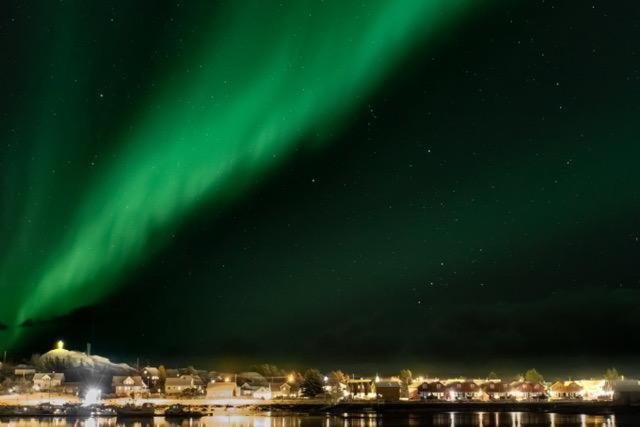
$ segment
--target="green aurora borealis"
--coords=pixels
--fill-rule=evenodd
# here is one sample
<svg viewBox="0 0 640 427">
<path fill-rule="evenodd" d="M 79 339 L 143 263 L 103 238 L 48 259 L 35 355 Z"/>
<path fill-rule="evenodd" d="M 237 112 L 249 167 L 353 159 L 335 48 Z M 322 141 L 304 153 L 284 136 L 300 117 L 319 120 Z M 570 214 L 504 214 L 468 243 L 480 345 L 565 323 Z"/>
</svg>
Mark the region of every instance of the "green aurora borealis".
<svg viewBox="0 0 640 427">
<path fill-rule="evenodd" d="M 7 53 L 0 81 L 5 98 L 0 119 L 3 138 L 0 150 L 0 324 L 0 347 L 36 352 L 53 334 L 81 347 L 87 341 L 117 356 L 184 355 L 180 362 L 200 358 L 244 358 L 257 361 L 329 363 L 419 363 L 485 370 L 485 361 L 552 363 L 640 369 L 633 358 L 640 348 L 623 334 L 640 326 L 635 310 L 640 294 L 639 156 L 640 32 L 635 23 L 640 13 L 630 2 L 477 2 L 461 0 L 310 1 L 120 2 L 13 4 L 2 18 L 0 48 Z"/>
<path fill-rule="evenodd" d="M 19 203 L 9 201 L 2 207 L 12 224 L 5 225 L 0 288 L 10 296 L 2 302 L 2 320 L 16 326 L 27 320 L 57 316 L 84 305 L 95 303 L 115 286 L 124 269 L 133 265 L 155 244 L 161 244 L 172 231 L 177 221 L 205 199 L 221 200 L 239 195 L 258 182 L 261 174 L 280 164 L 303 138 L 311 133 L 319 144 L 328 142 L 333 129 L 420 37 L 433 35 L 455 14 L 460 13 L 466 1 L 413 0 L 394 2 L 379 1 L 347 4 L 336 2 L 291 2 L 284 6 L 274 2 L 229 3 L 201 33 L 169 73 L 156 77 L 158 83 L 138 110 L 123 118 L 126 130 L 110 133 L 119 146 L 106 158 L 90 163 L 98 169 L 85 178 L 90 181 L 74 202 L 65 207 L 61 222 L 49 222 L 49 213 L 38 198 L 63 199 L 67 188 L 56 181 L 56 172 L 65 166 L 55 146 L 93 136 L 82 102 L 86 97 L 104 98 L 106 94 L 90 90 L 86 79 L 88 50 L 80 40 L 84 35 L 80 22 L 87 7 L 70 2 L 37 11 L 47 21 L 48 42 L 28 55 L 34 68 L 37 105 L 27 107 L 18 127 L 29 127 L 30 120 L 40 124 L 33 130 L 18 129 L 20 136 L 9 136 L 8 145 L 32 145 L 28 168 L 32 185 Z M 64 231 L 43 232 L 54 224 Z M 15 175 L 24 172 L 23 165 L 15 164 Z"/>
</svg>

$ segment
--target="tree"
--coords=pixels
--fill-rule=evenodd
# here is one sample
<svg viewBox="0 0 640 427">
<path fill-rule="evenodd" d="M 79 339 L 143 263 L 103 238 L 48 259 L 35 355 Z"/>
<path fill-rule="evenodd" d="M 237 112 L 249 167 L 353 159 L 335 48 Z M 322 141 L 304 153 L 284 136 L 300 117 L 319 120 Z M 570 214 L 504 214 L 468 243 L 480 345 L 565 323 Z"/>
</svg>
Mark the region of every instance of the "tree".
<svg viewBox="0 0 640 427">
<path fill-rule="evenodd" d="M 328 383 L 331 387 L 331 392 L 334 397 L 342 397 L 342 384 L 347 384 L 349 377 L 339 370 L 333 371 L 328 374 Z"/>
<path fill-rule="evenodd" d="M 313 397 L 323 392 L 323 379 L 321 373 L 316 369 L 308 369 L 304 374 L 303 378 L 304 378 L 301 388 L 304 395 L 309 397 Z"/>
<path fill-rule="evenodd" d="M 499 376 L 493 371 L 492 371 L 488 374 L 487 378 L 491 380 L 495 380 L 499 379 Z"/>
<path fill-rule="evenodd" d="M 412 380 L 412 374 L 411 370 L 407 369 L 400 370 L 399 377 L 404 386 L 407 387 L 411 384 Z"/>
<path fill-rule="evenodd" d="M 613 367 L 606 370 L 603 376 L 605 380 L 610 381 L 615 381 L 620 380 L 622 376 L 619 373 L 616 368 Z"/>
<path fill-rule="evenodd" d="M 341 384 L 346 384 L 350 378 L 340 370 L 336 370 L 338 371 L 333 371 L 329 373 L 328 377 L 328 381 L 330 385 L 334 386 L 338 386 Z"/>
<path fill-rule="evenodd" d="M 160 381 L 164 382 L 165 381 L 167 376 L 166 369 L 164 365 L 160 365 L 158 368 L 158 374 Z"/>
<path fill-rule="evenodd" d="M 535 369 L 533 368 L 529 370 L 524 374 L 524 380 L 528 382 L 537 383 L 541 383 L 544 381 L 544 377 Z"/>
<path fill-rule="evenodd" d="M 36 369 L 40 370 L 44 369 L 41 360 L 41 355 L 36 353 L 37 354 L 32 354 L 29 361 L 29 364 L 35 367 Z"/>
</svg>

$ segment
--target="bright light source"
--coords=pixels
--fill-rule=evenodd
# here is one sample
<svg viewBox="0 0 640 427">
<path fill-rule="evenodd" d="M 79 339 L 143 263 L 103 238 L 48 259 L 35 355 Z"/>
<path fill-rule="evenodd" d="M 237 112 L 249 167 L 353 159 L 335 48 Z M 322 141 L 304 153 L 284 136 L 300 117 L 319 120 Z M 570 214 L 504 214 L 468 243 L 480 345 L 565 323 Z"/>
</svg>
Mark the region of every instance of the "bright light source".
<svg viewBox="0 0 640 427">
<path fill-rule="evenodd" d="M 325 383 L 328 382 L 329 378 L 326 376 L 325 375 L 323 379 Z"/>
<path fill-rule="evenodd" d="M 60 350 L 64 349 L 64 342 L 62 340 L 59 340 L 58 342 L 57 340 L 56 347 L 59 351 Z"/>
<path fill-rule="evenodd" d="M 288 377 L 288 382 L 293 383 L 294 381 L 294 376 L 293 374 L 289 374 Z"/>
<path fill-rule="evenodd" d="M 101 390 L 96 388 L 92 388 L 87 390 L 87 392 L 83 401 L 83 405 L 86 406 L 92 405 L 100 403 L 101 397 Z"/>
<path fill-rule="evenodd" d="M 225 377 L 224 381 L 226 382 L 230 382 L 230 378 L 229 377 Z"/>
</svg>

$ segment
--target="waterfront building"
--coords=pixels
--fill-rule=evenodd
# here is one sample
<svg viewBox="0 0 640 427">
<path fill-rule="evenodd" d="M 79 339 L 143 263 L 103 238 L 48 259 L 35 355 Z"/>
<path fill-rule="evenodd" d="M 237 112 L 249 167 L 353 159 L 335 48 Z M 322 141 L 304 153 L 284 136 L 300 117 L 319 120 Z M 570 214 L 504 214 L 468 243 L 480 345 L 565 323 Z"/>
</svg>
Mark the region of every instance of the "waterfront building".
<svg viewBox="0 0 640 427">
<path fill-rule="evenodd" d="M 64 383 L 65 375 L 62 373 L 35 373 L 33 379 L 33 386 L 34 390 L 39 391 L 44 391 L 59 387 Z"/>
<path fill-rule="evenodd" d="M 166 378 L 165 383 L 165 394 L 169 395 L 173 395 L 180 394 L 190 391 L 195 392 L 202 392 L 202 381 L 199 377 L 190 375 L 180 375 L 182 376 L 171 378 Z"/>
<path fill-rule="evenodd" d="M 402 386 L 400 382 L 396 381 L 386 381 L 380 380 L 375 383 L 375 388 L 378 398 L 382 399 L 386 401 L 399 401 Z"/>
<path fill-rule="evenodd" d="M 207 398 L 217 399 L 238 397 L 240 393 L 238 388 L 235 382 L 209 382 L 207 386 L 206 392 Z"/>
<path fill-rule="evenodd" d="M 146 395 L 148 395 L 149 391 L 141 376 L 113 376 L 112 381 L 112 386 L 117 397 L 136 397 Z"/>
<path fill-rule="evenodd" d="M 361 378 L 359 379 L 350 379 L 347 383 L 349 393 L 352 398 L 359 399 L 372 399 L 376 398 L 376 388 L 374 379 L 369 379 Z"/>
<path fill-rule="evenodd" d="M 433 381 L 431 382 L 425 382 L 418 386 L 418 395 L 420 399 L 427 400 L 435 399 L 440 400 L 446 400 L 446 392 L 447 390 L 445 384 L 439 381 Z"/>
</svg>

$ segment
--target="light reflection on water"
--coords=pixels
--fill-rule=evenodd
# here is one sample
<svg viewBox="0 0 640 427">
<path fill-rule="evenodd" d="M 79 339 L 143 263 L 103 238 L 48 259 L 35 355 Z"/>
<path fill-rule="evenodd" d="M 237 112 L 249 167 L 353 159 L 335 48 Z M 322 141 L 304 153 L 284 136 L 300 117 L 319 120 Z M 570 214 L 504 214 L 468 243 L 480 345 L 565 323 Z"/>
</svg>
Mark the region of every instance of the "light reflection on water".
<svg viewBox="0 0 640 427">
<path fill-rule="evenodd" d="M 528 427 L 539 426 L 562 427 L 615 427 L 640 425 L 640 415 L 622 417 L 611 415 L 572 415 L 529 413 L 524 412 L 502 413 L 474 412 L 476 413 L 427 413 L 377 416 L 372 414 L 333 416 L 329 417 L 297 415 L 274 416 L 256 415 L 218 415 L 205 417 L 195 420 L 170 420 L 160 417 L 141 420 L 108 418 L 94 418 L 78 420 L 60 418 L 0 419 L 0 426 L 15 427 L 148 427 L 154 426 L 181 427 L 356 427 L 406 427 L 431 426 L 464 427 L 468 426 L 481 427 Z"/>
</svg>

